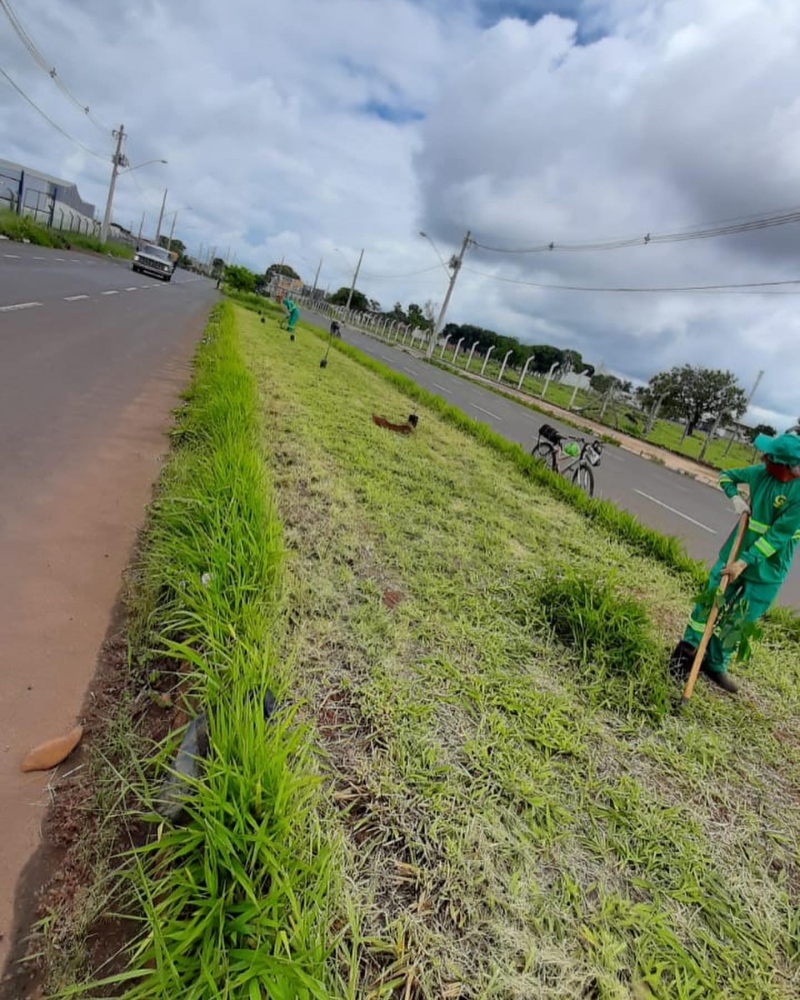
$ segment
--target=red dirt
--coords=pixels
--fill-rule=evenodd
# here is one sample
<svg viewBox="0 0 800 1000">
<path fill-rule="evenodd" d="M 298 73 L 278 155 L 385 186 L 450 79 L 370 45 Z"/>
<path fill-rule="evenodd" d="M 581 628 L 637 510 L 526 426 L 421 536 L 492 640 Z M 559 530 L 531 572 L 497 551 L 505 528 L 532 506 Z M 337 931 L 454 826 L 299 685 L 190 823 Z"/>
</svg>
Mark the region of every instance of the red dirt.
<svg viewBox="0 0 800 1000">
<path fill-rule="evenodd" d="M 83 451 L 66 457 L 61 469 L 42 485 L 35 500 L 9 518 L 3 540 L 3 567 L 0 576 L 0 632 L 2 643 L 3 685 L 0 697 L 0 801 L 3 805 L 3 850 L 0 859 L 0 964 L 18 940 L 19 926 L 11 927 L 17 883 L 23 896 L 29 897 L 38 876 L 22 870 L 39 845 L 53 772 L 21 774 L 18 763 L 33 746 L 71 729 L 80 715 L 82 698 L 96 669 L 97 655 L 112 616 L 120 583 L 167 444 L 164 431 L 178 394 L 187 381 L 189 358 L 206 316 L 199 316 L 188 325 L 179 351 L 113 425 L 97 426 L 93 440 L 82 442 Z M 31 913 L 30 899 L 17 902 L 17 919 Z M 75 754 L 61 767 L 64 772 L 76 766 Z M 50 861 L 57 860 L 58 848 L 49 844 Z"/>
</svg>

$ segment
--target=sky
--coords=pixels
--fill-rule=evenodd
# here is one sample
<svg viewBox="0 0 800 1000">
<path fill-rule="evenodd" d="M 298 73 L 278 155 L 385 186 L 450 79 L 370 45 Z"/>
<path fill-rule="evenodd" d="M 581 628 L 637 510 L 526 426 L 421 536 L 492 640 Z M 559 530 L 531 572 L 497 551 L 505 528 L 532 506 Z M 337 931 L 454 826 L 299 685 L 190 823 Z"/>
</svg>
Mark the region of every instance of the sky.
<svg viewBox="0 0 800 1000">
<path fill-rule="evenodd" d="M 29 54 L 0 13 L 0 64 L 33 101 L 79 144 L 58 133 L 0 77 L 1 156 L 73 180 L 102 216 L 111 165 L 111 127 L 125 126 L 130 163 L 167 159 L 121 176 L 114 204 L 114 221 L 152 233 L 165 187 L 168 213 L 179 210 L 175 232 L 195 254 L 201 244 L 261 272 L 283 257 L 310 283 L 321 258 L 321 287 L 348 285 L 359 251 L 365 249 L 359 288 L 383 305 L 443 300 L 448 278 L 424 230 L 446 258 L 456 251 L 467 228 L 485 247 L 512 248 L 642 237 L 640 246 L 617 250 L 503 254 L 470 247 L 446 319 L 489 327 L 526 341 L 579 349 L 587 361 L 639 382 L 677 363 L 732 369 L 749 391 L 760 369 L 765 372 L 748 418 L 783 428 L 800 417 L 800 285 L 775 286 L 764 292 L 579 292 L 537 286 L 654 287 L 799 280 L 800 224 L 713 239 L 645 244 L 643 237 L 800 206 L 800 4 L 795 0 L 274 0 L 137 0 L 14 0 L 14 10 L 45 59 L 102 128 L 71 103 Z"/>
</svg>

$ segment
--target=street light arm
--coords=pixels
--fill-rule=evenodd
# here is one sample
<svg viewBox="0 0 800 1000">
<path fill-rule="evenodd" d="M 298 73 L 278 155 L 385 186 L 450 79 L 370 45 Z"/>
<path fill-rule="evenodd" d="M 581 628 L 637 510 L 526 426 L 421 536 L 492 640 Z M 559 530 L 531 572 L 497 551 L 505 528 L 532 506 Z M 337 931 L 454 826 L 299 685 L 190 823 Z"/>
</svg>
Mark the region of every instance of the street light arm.
<svg viewBox="0 0 800 1000">
<path fill-rule="evenodd" d="M 164 159 L 152 159 L 118 172 L 118 176 L 129 173 L 140 168 L 151 164 L 158 163 L 166 165 L 168 161 Z"/>
<path fill-rule="evenodd" d="M 449 277 L 451 273 L 440 252 L 437 246 L 431 237 L 423 231 L 419 231 L 419 235 L 429 241 L 433 248 L 442 266 L 445 270 Z"/>
</svg>

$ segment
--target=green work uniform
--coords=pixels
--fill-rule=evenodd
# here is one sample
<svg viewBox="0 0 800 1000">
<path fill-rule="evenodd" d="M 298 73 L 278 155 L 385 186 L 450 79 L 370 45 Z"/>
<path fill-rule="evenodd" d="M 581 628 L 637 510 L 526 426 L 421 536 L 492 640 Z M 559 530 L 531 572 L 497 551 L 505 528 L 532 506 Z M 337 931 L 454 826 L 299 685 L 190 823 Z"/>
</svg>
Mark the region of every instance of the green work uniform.
<svg viewBox="0 0 800 1000">
<path fill-rule="evenodd" d="M 782 483 L 768 473 L 764 465 L 728 470 L 720 475 L 719 484 L 728 497 L 736 496 L 739 483 L 749 486 L 751 515 L 738 557 L 748 565 L 740 577 L 727 588 L 724 599 L 724 608 L 719 617 L 720 627 L 724 626 L 726 613 L 746 600 L 744 619 L 752 622 L 757 620 L 769 609 L 789 571 L 794 553 L 800 537 L 800 478 Z M 712 671 L 725 671 L 732 652 L 724 650 L 719 630 L 715 630 L 708 647 L 707 668 Z M 699 645 L 709 611 L 702 603 L 694 607 L 683 639 L 695 647 Z M 736 531 L 735 528 L 723 546 L 709 577 L 709 587 L 715 589 L 719 586 L 722 570 L 728 562 Z"/>
</svg>

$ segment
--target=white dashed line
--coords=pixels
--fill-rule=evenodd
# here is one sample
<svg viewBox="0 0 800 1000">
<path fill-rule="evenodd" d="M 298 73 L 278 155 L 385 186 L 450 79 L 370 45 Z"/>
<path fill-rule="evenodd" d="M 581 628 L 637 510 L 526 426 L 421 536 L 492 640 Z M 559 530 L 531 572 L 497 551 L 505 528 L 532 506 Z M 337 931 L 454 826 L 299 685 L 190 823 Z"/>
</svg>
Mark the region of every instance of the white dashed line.
<svg viewBox="0 0 800 1000">
<path fill-rule="evenodd" d="M 137 290 L 138 286 L 131 286 L 124 289 L 127 291 L 132 291 Z"/>
<path fill-rule="evenodd" d="M 13 259 L 19 259 L 19 255 L 13 254 L 4 254 L 5 259 L 6 258 Z"/>
<path fill-rule="evenodd" d="M 487 415 L 497 420 L 502 420 L 502 417 L 476 404 L 469 404 L 474 408 Z"/>
<path fill-rule="evenodd" d="M 383 354 L 378 355 L 383 359 L 387 361 L 392 361 L 395 359 L 391 356 L 390 356 Z"/>
<path fill-rule="evenodd" d="M 88 299 L 89 297 L 86 293 L 77 295 L 65 297 L 65 301 L 69 301 L 70 302 Z"/>
<path fill-rule="evenodd" d="M 62 262 L 66 262 L 64 258 L 52 258 L 56 261 Z"/>
<path fill-rule="evenodd" d="M 70 262 L 77 263 L 81 263 L 83 262 L 79 259 L 70 259 Z"/>
<path fill-rule="evenodd" d="M 9 305 L 0 307 L 0 312 L 13 311 L 27 309 L 40 306 L 43 303 L 31 301 L 33 302 L 27 302 Z"/>
<path fill-rule="evenodd" d="M 403 370 L 410 374 L 415 375 L 417 374 L 415 370 L 405 366 L 403 366 Z"/>
<path fill-rule="evenodd" d="M 446 387 L 438 383 L 434 382 L 431 384 L 438 389 L 439 389 L 444 392 L 449 392 L 450 390 Z"/>
<path fill-rule="evenodd" d="M 101 295 L 107 296 L 110 295 L 114 295 L 118 294 L 118 290 L 109 290 L 101 292 Z"/>
<path fill-rule="evenodd" d="M 712 534 L 718 534 L 715 530 L 705 525 L 691 517 L 668 505 L 662 501 L 636 488 L 632 491 L 678 516 L 700 528 Z"/>
<path fill-rule="evenodd" d="M 33 256 L 33 260 L 43 261 L 47 259 L 46 257 L 38 256 Z"/>
<path fill-rule="evenodd" d="M 137 286 L 141 289 L 145 289 L 151 286 L 147 285 L 144 285 L 142 286 Z"/>
</svg>

